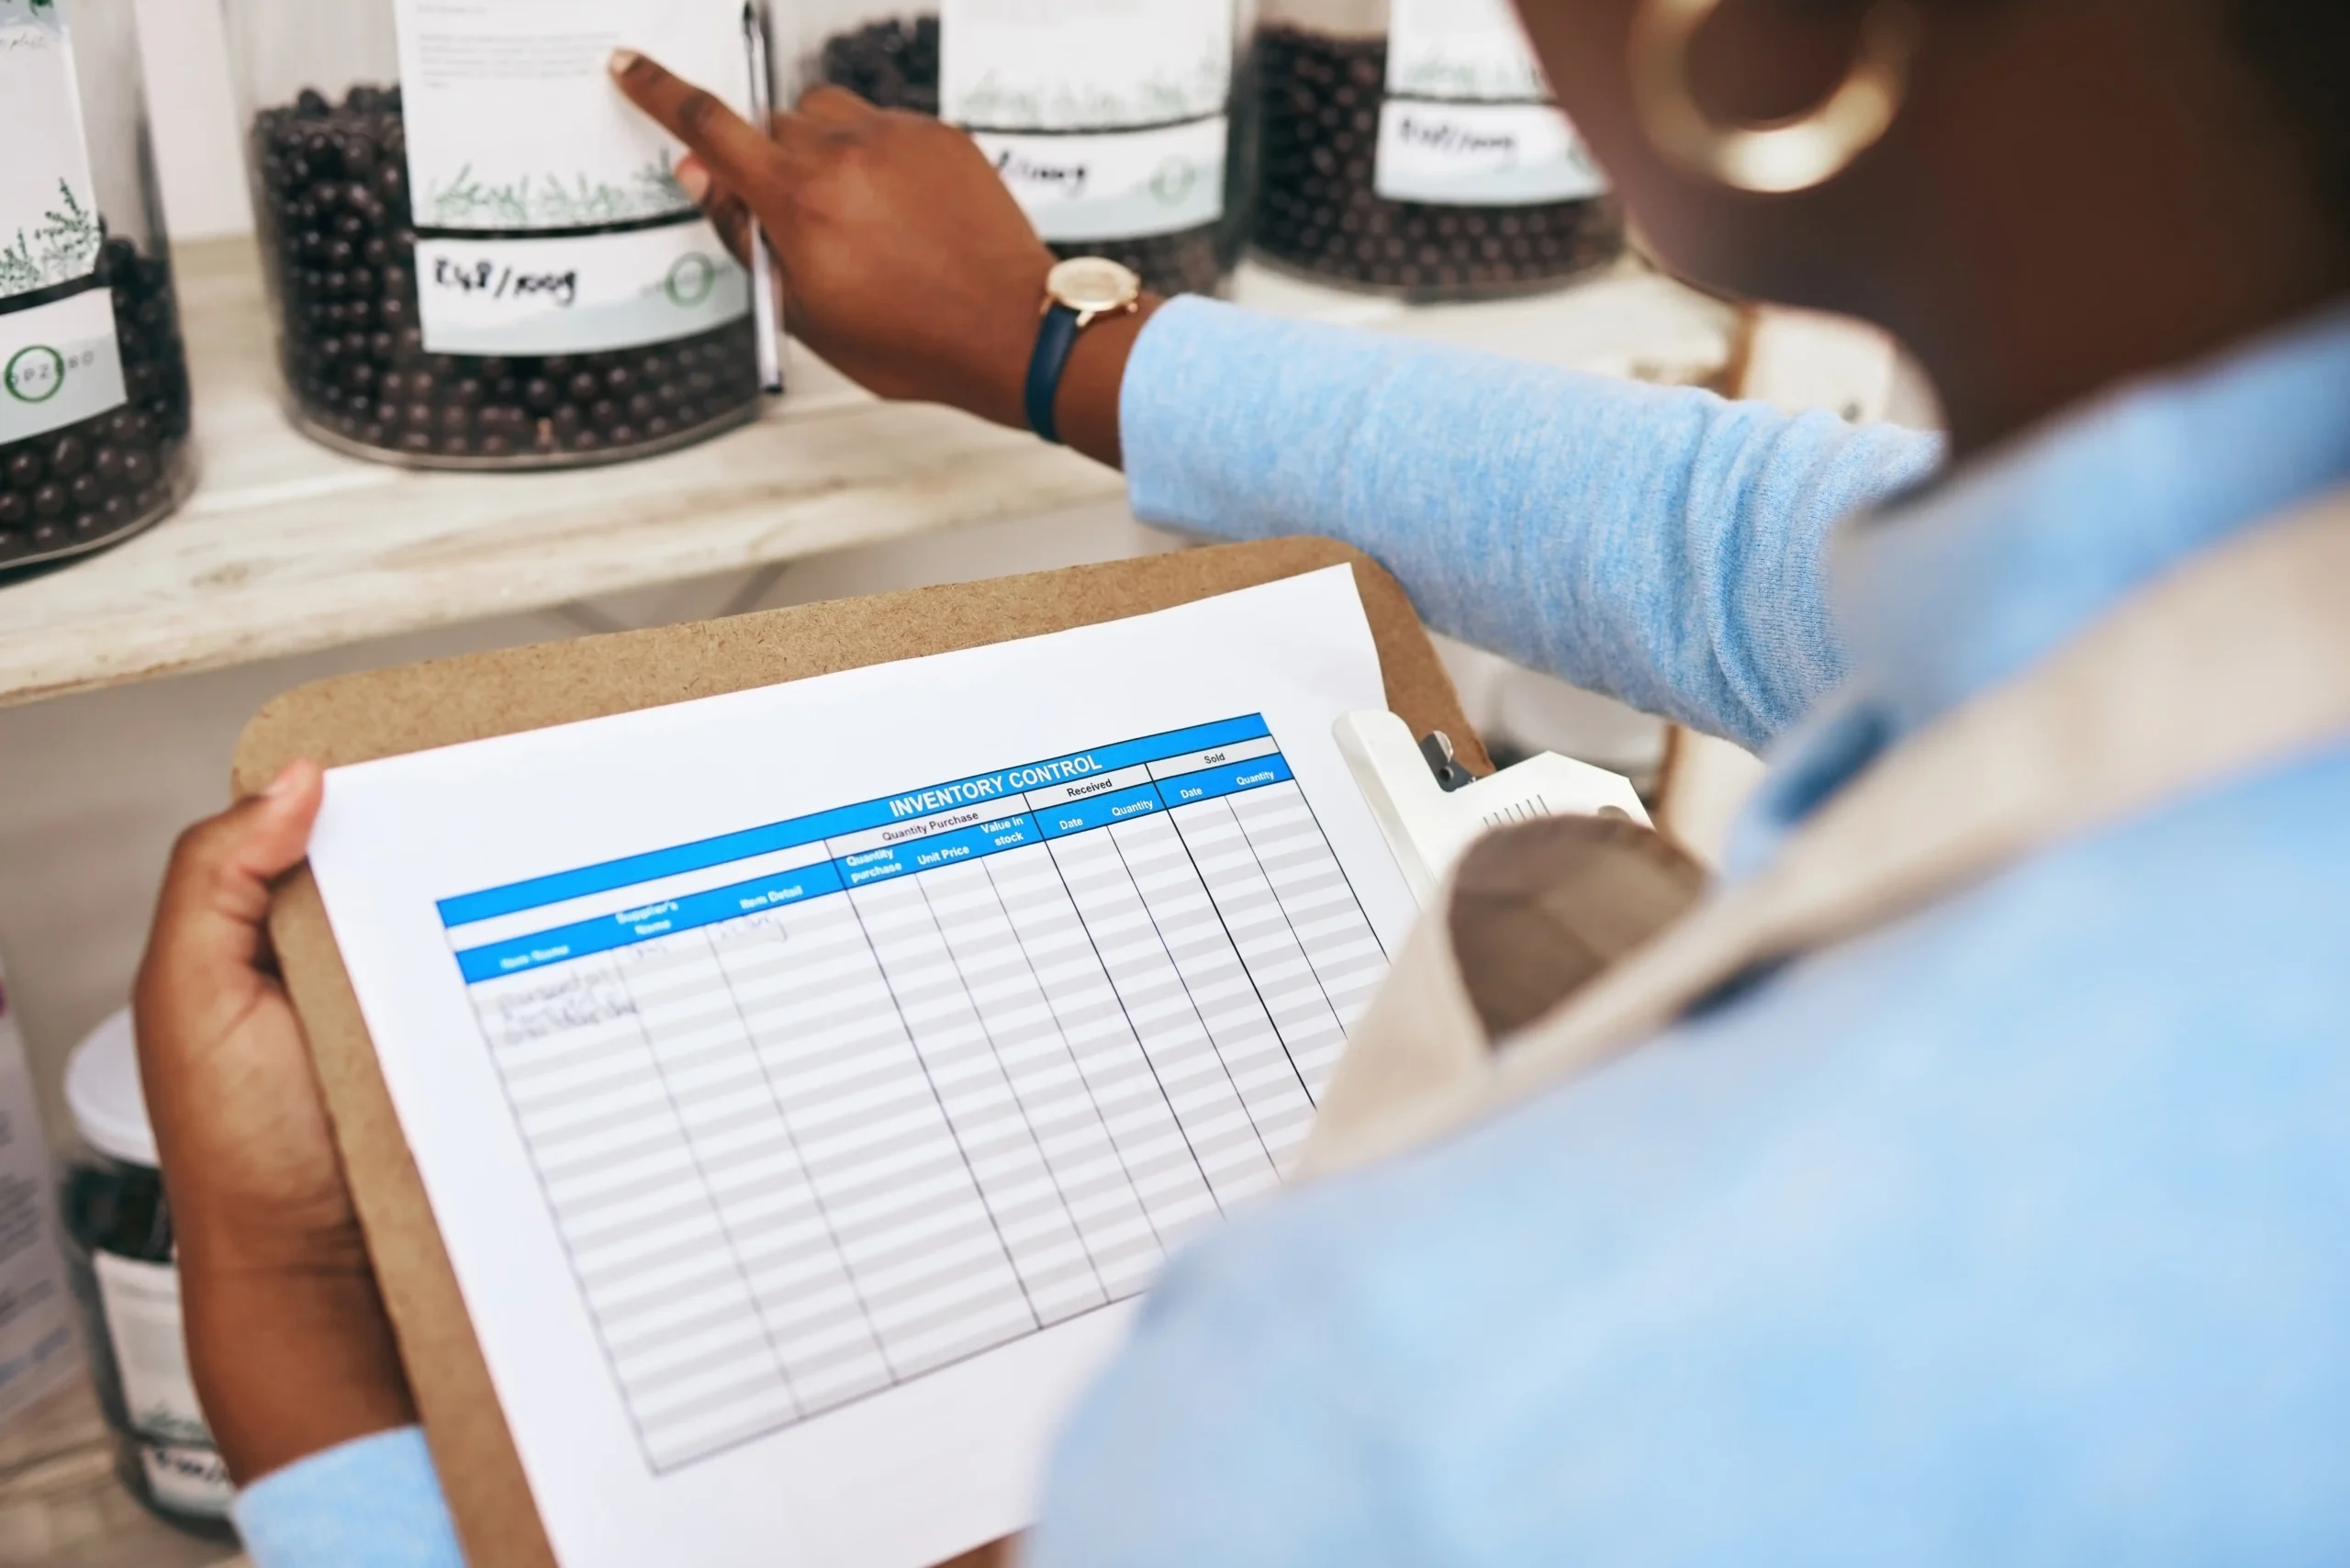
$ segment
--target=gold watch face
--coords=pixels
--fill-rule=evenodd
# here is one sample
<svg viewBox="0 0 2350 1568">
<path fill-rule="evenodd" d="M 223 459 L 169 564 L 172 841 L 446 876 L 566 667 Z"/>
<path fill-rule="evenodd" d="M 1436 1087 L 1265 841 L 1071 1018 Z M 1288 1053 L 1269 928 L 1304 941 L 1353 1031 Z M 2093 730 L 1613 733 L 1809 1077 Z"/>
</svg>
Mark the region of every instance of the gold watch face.
<svg viewBox="0 0 2350 1568">
<path fill-rule="evenodd" d="M 1141 282 L 1136 273 L 1113 261 L 1098 257 L 1081 257 L 1061 262 L 1049 272 L 1046 286 L 1050 298 L 1085 316 L 1125 308 L 1140 300 Z"/>
</svg>

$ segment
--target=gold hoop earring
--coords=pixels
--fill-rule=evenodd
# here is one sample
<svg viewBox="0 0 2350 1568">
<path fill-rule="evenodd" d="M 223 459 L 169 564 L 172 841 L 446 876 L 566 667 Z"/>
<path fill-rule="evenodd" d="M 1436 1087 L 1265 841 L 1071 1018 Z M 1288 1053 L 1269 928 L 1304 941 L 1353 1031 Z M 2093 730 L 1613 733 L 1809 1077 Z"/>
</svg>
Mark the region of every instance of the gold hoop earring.
<svg viewBox="0 0 2350 1568">
<path fill-rule="evenodd" d="M 1864 21 L 1860 56 L 1847 77 L 1827 99 L 1809 112 L 1770 125 L 1728 128 L 1716 124 L 1695 100 L 1689 74 L 1689 54 L 1696 33 L 1720 8 L 1725 0 L 1640 0 L 1630 36 L 1631 79 L 1639 117 L 1658 150 L 1685 168 L 1744 192 L 1781 196 L 1815 188 L 1839 175 L 1889 131 L 1905 98 L 1922 27 L 1909 0 L 1878 0 Z"/>
</svg>

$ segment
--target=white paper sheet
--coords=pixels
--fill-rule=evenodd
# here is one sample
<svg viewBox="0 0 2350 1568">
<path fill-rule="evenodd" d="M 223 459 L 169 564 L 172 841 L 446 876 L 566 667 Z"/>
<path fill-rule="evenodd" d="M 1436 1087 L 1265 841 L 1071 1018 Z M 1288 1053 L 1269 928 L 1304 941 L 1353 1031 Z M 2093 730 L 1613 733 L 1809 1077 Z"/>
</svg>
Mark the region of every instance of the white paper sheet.
<svg viewBox="0 0 2350 1568">
<path fill-rule="evenodd" d="M 333 926 L 551 1537 L 564 1563 L 918 1568 L 1025 1525 L 1051 1436 L 1167 1250 L 1273 1186 L 1359 1009 L 1411 917 L 1410 896 L 1331 738 L 1339 713 L 1384 704 L 1375 650 L 1349 572 L 1337 567 L 1157 615 L 334 770 L 311 855 Z"/>
<path fill-rule="evenodd" d="M 607 65 L 615 47 L 655 52 L 672 70 L 714 94 L 738 113 L 747 110 L 749 84 L 740 4 L 711 0 L 397 0 L 406 144 L 419 228 L 509 232 L 558 230 L 696 215 L 696 205 L 672 177 L 680 144 L 626 102 L 611 84 Z"/>
</svg>

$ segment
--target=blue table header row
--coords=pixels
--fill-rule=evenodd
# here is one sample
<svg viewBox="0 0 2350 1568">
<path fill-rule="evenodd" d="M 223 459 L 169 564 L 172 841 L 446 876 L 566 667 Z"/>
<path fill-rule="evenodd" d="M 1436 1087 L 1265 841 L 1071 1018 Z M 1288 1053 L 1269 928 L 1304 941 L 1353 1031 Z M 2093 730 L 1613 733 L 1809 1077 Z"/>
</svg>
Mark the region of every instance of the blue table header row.
<svg viewBox="0 0 2350 1568">
<path fill-rule="evenodd" d="M 662 850 L 654 851 L 440 901 L 437 907 L 445 929 L 794 847 L 1002 797 L 1012 809 L 1024 792 L 1098 774 L 1265 737 L 1270 733 L 1259 714 L 1147 737 L 969 778 Z"/>
<path fill-rule="evenodd" d="M 554 965 L 862 886 L 991 856 L 1292 778 L 1285 760 L 1278 753 L 1088 800 L 1048 812 L 1021 812 L 965 830 L 876 848 L 711 890 L 699 892 L 462 951 L 456 956 L 467 983 Z"/>
</svg>

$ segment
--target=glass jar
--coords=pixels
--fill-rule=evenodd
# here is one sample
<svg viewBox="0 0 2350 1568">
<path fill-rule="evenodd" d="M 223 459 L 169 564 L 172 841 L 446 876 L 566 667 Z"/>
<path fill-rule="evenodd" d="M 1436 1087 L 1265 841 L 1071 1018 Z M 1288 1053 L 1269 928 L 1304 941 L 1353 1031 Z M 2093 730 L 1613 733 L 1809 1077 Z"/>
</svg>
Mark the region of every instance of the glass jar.
<svg viewBox="0 0 2350 1568">
<path fill-rule="evenodd" d="M 131 1016 L 127 1009 L 110 1017 L 71 1053 L 66 1072 L 66 1096 L 81 1146 L 66 1159 L 60 1185 L 69 1271 L 83 1314 L 91 1368 L 104 1417 L 116 1436 L 118 1472 L 126 1486 L 155 1513 L 192 1533 L 224 1541 L 235 1539 L 229 1517 L 234 1489 L 197 1405 L 185 1352 L 172 1226 L 140 1084 Z"/>
<path fill-rule="evenodd" d="M 188 379 L 158 196 L 146 141 L 144 93 L 130 0 L 0 0 L 0 112 L 12 149 L 0 162 L 0 575 L 98 549 L 155 523 L 185 500 L 195 485 Z"/>
<path fill-rule="evenodd" d="M 1220 292 L 1243 244 L 1253 158 L 1252 114 L 1239 52 L 1251 30 L 1252 0 L 939 0 L 895 5 L 886 0 L 803 0 L 792 9 L 800 32 L 790 75 L 798 90 L 830 81 L 884 106 L 939 115 L 972 133 L 1057 255 L 1106 255 L 1138 273 L 1159 294 Z"/>
<path fill-rule="evenodd" d="M 1620 210 L 1570 123 L 1561 112 L 1507 0 L 1266 0 L 1259 44 L 1262 153 L 1253 238 L 1258 252 L 1276 263 L 1350 286 L 1428 299 L 1487 297 L 1550 286 L 1617 258 L 1624 243 Z"/>
<path fill-rule="evenodd" d="M 749 279 L 673 175 L 678 145 L 621 97 L 606 69 L 614 47 L 641 47 L 748 111 L 754 66 L 750 30 L 767 24 L 738 0 L 502 0 L 495 6 L 453 6 L 428 0 L 228 0 L 227 19 L 249 123 L 249 171 L 290 418 L 310 436 L 355 454 L 422 467 L 530 468 L 622 460 L 690 443 L 756 417 L 762 380 Z"/>
</svg>

